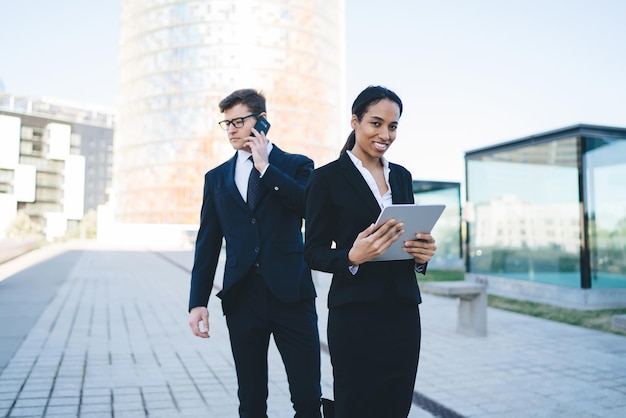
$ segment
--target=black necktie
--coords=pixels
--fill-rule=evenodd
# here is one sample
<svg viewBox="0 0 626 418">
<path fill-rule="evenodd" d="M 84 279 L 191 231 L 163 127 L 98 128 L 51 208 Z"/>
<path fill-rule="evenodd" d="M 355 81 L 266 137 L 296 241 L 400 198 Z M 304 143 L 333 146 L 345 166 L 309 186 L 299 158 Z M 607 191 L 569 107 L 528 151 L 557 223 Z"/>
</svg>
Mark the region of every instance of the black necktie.
<svg viewBox="0 0 626 418">
<path fill-rule="evenodd" d="M 261 188 L 260 175 L 259 171 L 254 167 L 254 163 L 251 155 L 249 158 L 252 162 L 253 166 L 251 170 L 248 183 L 247 198 L 247 203 L 251 210 L 254 210 L 259 201 Z"/>
</svg>

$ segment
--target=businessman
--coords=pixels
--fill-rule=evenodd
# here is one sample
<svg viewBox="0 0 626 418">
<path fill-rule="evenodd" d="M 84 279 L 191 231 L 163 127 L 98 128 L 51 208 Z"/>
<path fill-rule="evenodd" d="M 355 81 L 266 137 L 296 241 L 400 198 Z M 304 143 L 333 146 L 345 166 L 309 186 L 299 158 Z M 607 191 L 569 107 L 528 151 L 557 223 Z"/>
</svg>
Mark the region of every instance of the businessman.
<svg viewBox="0 0 626 418">
<path fill-rule="evenodd" d="M 265 133 L 254 128 L 258 119 L 266 116 L 265 96 L 251 88 L 232 92 L 218 104 L 225 119 L 218 123 L 227 133 L 229 142 L 236 151 L 232 158 L 206 173 L 202 208 L 191 280 L 189 307 L 189 324 L 195 336 L 209 338 L 209 315 L 207 307 L 224 238 L 226 257 L 222 290 L 218 292 L 229 331 L 231 346 L 237 374 L 240 417 L 267 417 L 268 369 L 267 359 L 270 334 L 273 336 L 286 370 L 295 417 L 320 417 L 320 351 L 315 302 L 316 295 L 310 272 L 303 259 L 302 221 L 304 214 L 304 191 L 313 167 L 313 161 L 304 155 L 286 153 L 268 141 Z"/>
</svg>

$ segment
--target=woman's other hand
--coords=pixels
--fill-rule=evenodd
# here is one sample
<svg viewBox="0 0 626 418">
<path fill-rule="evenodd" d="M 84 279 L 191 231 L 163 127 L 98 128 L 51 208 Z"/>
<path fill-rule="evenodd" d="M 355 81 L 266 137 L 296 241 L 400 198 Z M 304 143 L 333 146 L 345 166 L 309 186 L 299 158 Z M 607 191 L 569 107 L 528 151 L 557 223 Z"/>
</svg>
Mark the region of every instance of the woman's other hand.
<svg viewBox="0 0 626 418">
<path fill-rule="evenodd" d="M 423 264 L 429 262 L 432 258 L 437 248 L 435 244 L 435 239 L 428 233 L 416 233 L 416 240 L 405 241 L 403 247 L 404 251 L 412 255 L 414 257 L 416 264 Z"/>
</svg>

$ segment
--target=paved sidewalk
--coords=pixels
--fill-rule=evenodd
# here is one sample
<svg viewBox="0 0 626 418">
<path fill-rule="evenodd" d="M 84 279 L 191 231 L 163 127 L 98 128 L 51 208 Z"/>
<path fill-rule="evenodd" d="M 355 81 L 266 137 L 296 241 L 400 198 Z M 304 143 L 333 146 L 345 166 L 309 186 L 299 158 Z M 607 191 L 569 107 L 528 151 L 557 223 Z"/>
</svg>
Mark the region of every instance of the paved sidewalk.
<svg viewBox="0 0 626 418">
<path fill-rule="evenodd" d="M 0 407 L 0 417 L 237 417 L 236 379 L 226 329 L 218 299 L 212 297 L 209 305 L 211 332 L 209 341 L 193 337 L 187 325 L 187 300 L 192 251 L 143 250 L 101 247 L 92 243 L 85 247 L 74 245 L 68 251 L 44 249 L 0 266 Z M 426 295 L 421 306 L 423 330 L 422 351 L 411 417 L 617 417 L 626 416 L 626 338 L 488 308 L 488 338 L 468 337 L 455 333 L 456 300 Z M 285 376 L 279 354 L 271 344 L 268 413 L 270 417 L 293 417 Z M 325 274 L 316 276 L 321 338 L 325 343 L 326 297 L 329 281 Z M 327 353 L 322 353 L 323 396 L 332 397 L 332 375 Z M 49 255 L 36 257 L 48 250 Z"/>
</svg>

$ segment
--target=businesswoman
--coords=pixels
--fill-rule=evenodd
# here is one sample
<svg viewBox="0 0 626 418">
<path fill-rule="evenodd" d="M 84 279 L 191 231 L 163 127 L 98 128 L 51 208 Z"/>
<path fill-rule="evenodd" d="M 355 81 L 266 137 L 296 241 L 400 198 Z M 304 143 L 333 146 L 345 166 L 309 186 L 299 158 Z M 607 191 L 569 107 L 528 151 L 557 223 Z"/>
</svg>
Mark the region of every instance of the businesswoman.
<svg viewBox="0 0 626 418">
<path fill-rule="evenodd" d="M 329 312 L 327 333 L 334 378 L 335 413 L 338 418 L 366 417 L 379 418 L 406 417 L 410 410 L 419 357 L 421 331 L 418 305 L 422 301 L 414 272 L 424 272 L 436 249 L 435 242 L 430 234 L 416 234 L 415 241 L 405 241 L 404 248 L 414 259 L 370 262 L 388 248 L 403 230 L 403 224 L 391 219 L 378 230 L 374 224 L 382 208 L 392 204 L 414 203 L 411 174 L 402 166 L 388 162 L 383 156 L 396 138 L 398 124 L 402 111 L 402 102 L 394 92 L 379 86 L 369 86 L 358 95 L 352 106 L 351 125 L 353 129 L 338 159 L 314 171 L 306 188 L 306 211 L 305 260 L 311 268 L 333 274 L 328 299 Z"/>
</svg>

